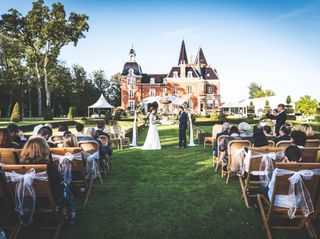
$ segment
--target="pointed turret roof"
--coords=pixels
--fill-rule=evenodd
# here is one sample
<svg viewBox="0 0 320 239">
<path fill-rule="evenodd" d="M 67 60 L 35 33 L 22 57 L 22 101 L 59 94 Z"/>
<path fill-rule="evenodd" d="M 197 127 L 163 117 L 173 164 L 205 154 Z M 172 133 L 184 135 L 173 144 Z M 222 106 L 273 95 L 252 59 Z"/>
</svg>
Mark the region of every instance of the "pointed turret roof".
<svg viewBox="0 0 320 239">
<path fill-rule="evenodd" d="M 195 60 L 195 64 L 201 64 L 208 65 L 202 49 L 203 48 L 199 48 L 199 50 L 197 56 Z"/>
<path fill-rule="evenodd" d="M 185 43 L 183 39 L 182 43 L 179 57 L 178 65 L 182 64 L 180 63 L 187 64 L 188 64 L 188 60 L 186 50 Z"/>
</svg>

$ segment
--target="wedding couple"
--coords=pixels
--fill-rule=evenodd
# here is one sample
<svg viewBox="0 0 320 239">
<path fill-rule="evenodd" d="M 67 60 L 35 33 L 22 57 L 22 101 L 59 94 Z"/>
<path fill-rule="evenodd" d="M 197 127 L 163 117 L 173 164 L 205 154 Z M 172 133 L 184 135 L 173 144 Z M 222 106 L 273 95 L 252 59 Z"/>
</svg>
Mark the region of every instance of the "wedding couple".
<svg viewBox="0 0 320 239">
<path fill-rule="evenodd" d="M 142 147 L 143 150 L 154 150 L 161 149 L 161 147 L 159 135 L 156 123 L 157 123 L 156 116 L 156 109 L 152 107 L 150 108 L 149 123 L 149 127 L 146 139 L 144 144 Z M 186 148 L 186 139 L 187 119 L 187 115 L 185 111 L 184 113 L 184 109 L 183 106 L 179 106 L 179 148 Z"/>
</svg>

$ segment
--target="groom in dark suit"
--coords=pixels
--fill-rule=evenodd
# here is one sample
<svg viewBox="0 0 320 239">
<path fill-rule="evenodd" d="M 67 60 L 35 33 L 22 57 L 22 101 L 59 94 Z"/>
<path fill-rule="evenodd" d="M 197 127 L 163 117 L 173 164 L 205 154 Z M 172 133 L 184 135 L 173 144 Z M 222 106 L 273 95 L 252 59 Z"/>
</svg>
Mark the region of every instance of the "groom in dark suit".
<svg viewBox="0 0 320 239">
<path fill-rule="evenodd" d="M 187 120 L 187 115 L 185 111 L 183 106 L 179 106 L 179 148 L 186 148 L 186 138 Z"/>
</svg>

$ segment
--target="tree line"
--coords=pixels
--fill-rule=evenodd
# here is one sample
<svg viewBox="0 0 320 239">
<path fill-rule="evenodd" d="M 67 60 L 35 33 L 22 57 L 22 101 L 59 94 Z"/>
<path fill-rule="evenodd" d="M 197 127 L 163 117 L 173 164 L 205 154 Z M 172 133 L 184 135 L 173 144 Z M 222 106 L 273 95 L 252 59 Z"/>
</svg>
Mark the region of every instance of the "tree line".
<svg viewBox="0 0 320 239">
<path fill-rule="evenodd" d="M 34 1 L 31 9 L 25 16 L 15 9 L 11 9 L 6 13 L 1 15 L 0 22 L 0 108 L 2 117 L 9 116 L 16 101 L 20 103 L 21 112 L 23 116 L 42 116 L 46 119 L 50 119 L 54 116 L 60 116 L 66 114 L 70 106 L 75 106 L 77 115 L 85 115 L 87 111 L 87 106 L 95 102 L 102 92 L 111 103 L 116 106 L 120 105 L 120 90 L 119 73 L 108 79 L 103 71 L 99 70 L 88 74 L 83 67 L 76 65 L 69 67 L 58 59 L 62 48 L 67 45 L 72 44 L 76 46 L 79 40 L 85 38 L 85 32 L 89 31 L 88 15 L 71 12 L 68 16 L 62 3 L 53 3 L 51 7 L 45 6 L 43 0 Z"/>
</svg>

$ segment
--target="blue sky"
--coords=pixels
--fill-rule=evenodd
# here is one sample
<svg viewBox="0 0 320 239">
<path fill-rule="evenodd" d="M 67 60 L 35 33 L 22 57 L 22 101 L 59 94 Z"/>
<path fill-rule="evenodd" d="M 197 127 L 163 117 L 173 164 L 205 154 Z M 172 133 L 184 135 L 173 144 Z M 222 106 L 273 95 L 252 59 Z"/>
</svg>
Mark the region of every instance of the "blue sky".
<svg viewBox="0 0 320 239">
<path fill-rule="evenodd" d="M 76 48 L 71 46 L 64 48 L 61 54 L 60 59 L 71 65 L 76 63 L 84 66 L 87 71 L 102 69 L 109 75 L 121 71 L 123 65 L 128 58 L 128 53 L 132 43 L 137 53 L 137 60 L 145 73 L 168 73 L 172 65 L 177 64 L 180 45 L 184 37 L 188 55 L 195 57 L 198 47 L 202 47 L 208 62 L 217 69 L 221 80 L 222 96 L 224 101 L 236 101 L 248 96 L 247 86 L 253 81 L 260 83 L 265 88 L 270 88 L 281 96 L 291 95 L 295 99 L 304 94 L 309 94 L 319 100 L 320 76 L 320 0 L 265 0 L 243 1 L 239 0 L 209 1 L 200 0 L 196 1 L 107 1 L 70 0 L 61 2 L 65 5 L 67 11 L 76 11 L 89 15 L 90 30 L 85 39 L 81 40 Z M 0 10 L 2 14 L 12 7 L 25 14 L 31 7 L 31 0 L 0 0 Z M 55 1 L 44 1 L 49 5 Z"/>
</svg>

